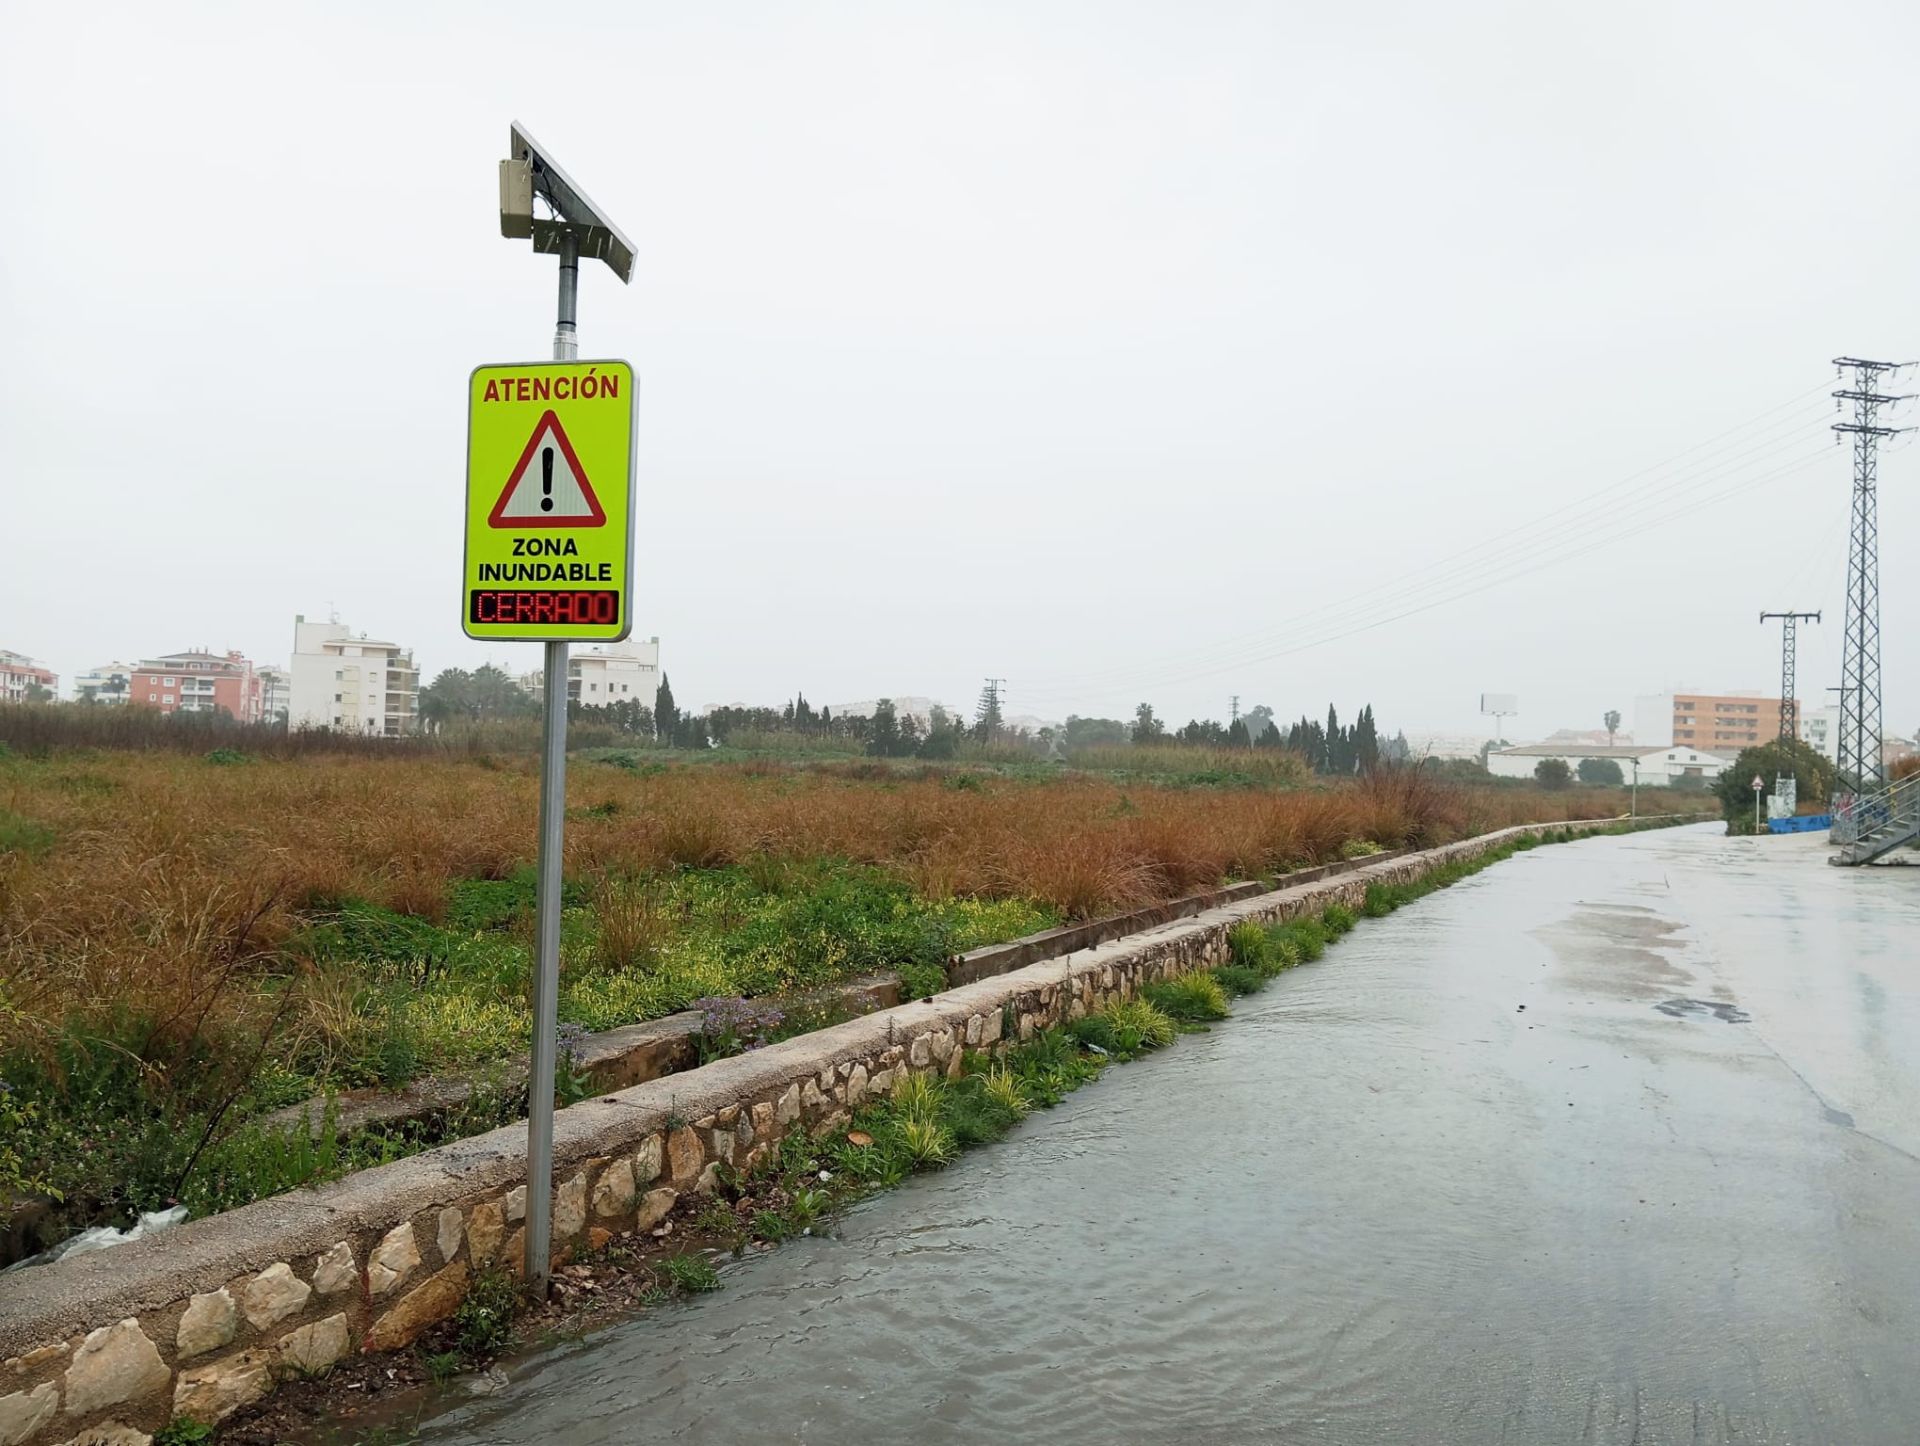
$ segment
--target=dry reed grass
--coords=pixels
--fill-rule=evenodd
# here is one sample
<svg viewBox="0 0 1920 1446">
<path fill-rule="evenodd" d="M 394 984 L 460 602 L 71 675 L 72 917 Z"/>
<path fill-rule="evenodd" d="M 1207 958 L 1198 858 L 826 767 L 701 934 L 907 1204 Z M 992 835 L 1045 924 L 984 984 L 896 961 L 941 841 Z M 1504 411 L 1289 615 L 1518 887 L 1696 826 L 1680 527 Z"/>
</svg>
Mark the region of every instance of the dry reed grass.
<svg viewBox="0 0 1920 1446">
<path fill-rule="evenodd" d="M 224 767 L 165 753 L 105 752 L 10 760 L 0 767 L 0 811 L 44 825 L 51 843 L 0 856 L 0 1045 L 111 1009 L 188 1032 L 216 1013 L 241 1032 L 254 1027 L 275 996 L 249 982 L 284 967 L 277 950 L 315 907 L 354 898 L 440 921 L 454 879 L 503 877 L 533 860 L 537 785 L 531 762 L 318 756 Z M 962 789 L 936 769 L 908 773 L 857 764 L 805 771 L 750 762 L 639 773 L 581 762 L 570 772 L 568 870 L 575 878 L 633 880 L 661 870 L 832 858 L 891 869 L 928 898 L 1025 896 L 1081 918 L 1166 899 L 1220 882 L 1332 859 L 1353 838 L 1392 846 L 1430 844 L 1504 825 L 1617 812 L 1612 793 L 1448 788 L 1420 771 L 1388 771 L 1355 783 L 1287 791 L 1174 789 L 1074 774 L 1034 781 L 990 776 Z M 656 947 L 660 927 L 638 885 L 615 882 L 599 890 L 611 955 L 641 957 Z"/>
</svg>

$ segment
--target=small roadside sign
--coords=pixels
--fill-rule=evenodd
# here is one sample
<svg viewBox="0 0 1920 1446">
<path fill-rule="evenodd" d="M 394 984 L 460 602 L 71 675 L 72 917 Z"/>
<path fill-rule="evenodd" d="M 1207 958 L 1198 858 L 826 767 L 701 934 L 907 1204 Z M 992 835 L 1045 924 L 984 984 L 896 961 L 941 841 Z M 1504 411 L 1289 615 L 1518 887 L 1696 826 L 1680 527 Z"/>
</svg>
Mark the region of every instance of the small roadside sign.
<svg viewBox="0 0 1920 1446">
<path fill-rule="evenodd" d="M 1756 773 L 1751 782 L 1751 787 L 1757 792 L 1761 790 L 1764 786 L 1762 777 Z"/>
<path fill-rule="evenodd" d="M 463 629 L 470 638 L 539 641 L 620 641 L 631 632 L 635 387 L 632 366 L 618 360 L 482 365 L 470 377 L 464 566 L 461 604 Z"/>
</svg>

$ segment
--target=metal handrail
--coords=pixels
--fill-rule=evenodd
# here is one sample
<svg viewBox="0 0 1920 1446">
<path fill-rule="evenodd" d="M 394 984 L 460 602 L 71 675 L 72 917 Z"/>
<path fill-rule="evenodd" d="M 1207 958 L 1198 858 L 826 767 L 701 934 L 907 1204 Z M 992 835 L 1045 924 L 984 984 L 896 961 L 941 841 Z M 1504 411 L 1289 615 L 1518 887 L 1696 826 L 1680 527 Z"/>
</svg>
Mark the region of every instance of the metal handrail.
<svg viewBox="0 0 1920 1446">
<path fill-rule="evenodd" d="M 1857 797 L 1835 807 L 1830 838 L 1834 844 L 1851 845 L 1893 823 L 1920 819 L 1920 772 L 1897 781 L 1873 794 Z"/>
</svg>

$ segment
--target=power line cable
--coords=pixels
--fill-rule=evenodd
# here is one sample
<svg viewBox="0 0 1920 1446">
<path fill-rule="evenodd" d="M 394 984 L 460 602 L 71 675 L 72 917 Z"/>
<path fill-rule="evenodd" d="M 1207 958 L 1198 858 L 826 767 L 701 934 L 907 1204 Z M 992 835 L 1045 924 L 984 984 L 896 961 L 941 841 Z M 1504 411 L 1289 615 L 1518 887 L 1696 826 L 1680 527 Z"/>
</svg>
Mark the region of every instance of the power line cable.
<svg viewBox="0 0 1920 1446">
<path fill-rule="evenodd" d="M 1654 478 L 1635 488 L 1614 484 L 1466 547 L 1448 557 L 1401 575 L 1394 581 L 1313 607 L 1236 639 L 1224 640 L 1199 651 L 1194 657 L 1227 657 L 1246 647 L 1263 645 L 1276 629 L 1304 623 L 1323 614 L 1408 594 L 1468 571 L 1505 554 L 1535 545 L 1523 538 L 1579 507 L 1583 511 L 1562 525 L 1575 527 L 1586 515 L 1619 515 L 1668 498 L 1666 494 L 1716 481 L 1728 465 L 1743 461 L 1763 461 L 1799 439 L 1799 434 L 1825 427 L 1824 421 L 1795 417 L 1774 421 L 1755 435 L 1762 436 L 1788 424 L 1790 430 L 1761 442 L 1741 439 L 1752 444 L 1712 461 L 1703 456 L 1690 465 L 1694 472 Z M 1130 675 L 1135 670 L 1125 664 L 1056 677 L 1044 692 Z M 1687 449 L 1665 463 L 1646 468 L 1625 480 L 1630 482 L 1703 450 L 1754 424 L 1749 422 Z M 1803 399 L 1804 393 L 1752 420 L 1760 421 Z M 1474 557 L 1497 547 L 1496 557 Z M 1655 489 L 1663 489 L 1661 496 L 1649 496 Z M 1816 414 L 1824 420 L 1824 406 Z"/>
<path fill-rule="evenodd" d="M 1309 610 L 1235 642 L 1190 654 L 1183 660 L 1186 665 L 1202 662 L 1229 669 L 1237 661 L 1251 662 L 1262 656 L 1278 630 L 1297 627 L 1329 611 L 1366 614 L 1472 578 L 1538 552 L 1540 541 L 1530 540 L 1474 560 L 1442 564 L 1438 572 L 1418 581 L 1396 583 L 1357 594 L 1339 603 Z M 1768 463 L 1801 439 L 1797 433 L 1776 438 L 1770 443 L 1727 458 L 1682 482 L 1678 479 L 1663 493 L 1602 511 L 1604 529 L 1637 520 L 1671 504 L 1676 498 L 1724 481 L 1728 476 Z M 1081 696 L 1110 682 L 1142 678 L 1138 665 L 1057 677 L 1029 690 L 1034 698 Z M 1823 422 L 1799 430 L 1822 429 Z"/>
<path fill-rule="evenodd" d="M 1135 675 L 1136 687 L 1166 686 L 1212 677 L 1233 667 L 1266 663 L 1361 634 L 1458 601 L 1640 535 L 1738 495 L 1794 475 L 1830 453 L 1824 447 L 1759 478 L 1743 478 L 1731 488 L 1695 500 L 1673 512 L 1654 517 L 1618 533 L 1582 541 L 1581 545 L 1546 556 L 1523 568 L 1487 579 L 1474 585 L 1382 617 L 1378 617 L 1266 652 L 1258 659 L 1224 665 Z"/>
</svg>

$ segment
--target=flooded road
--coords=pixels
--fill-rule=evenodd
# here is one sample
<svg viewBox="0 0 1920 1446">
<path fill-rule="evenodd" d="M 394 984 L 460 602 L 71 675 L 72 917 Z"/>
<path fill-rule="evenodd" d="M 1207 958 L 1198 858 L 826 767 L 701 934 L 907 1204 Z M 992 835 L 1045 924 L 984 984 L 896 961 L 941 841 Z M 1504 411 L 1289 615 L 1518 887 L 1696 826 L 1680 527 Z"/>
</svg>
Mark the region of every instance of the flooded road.
<svg viewBox="0 0 1920 1446">
<path fill-rule="evenodd" d="M 419 1428 L 428 1443 L 797 1442 L 1494 1442 L 1915 1443 L 1920 1427 L 1920 873 L 1830 869 L 1818 839 L 1725 839 L 1714 825 L 1539 849 L 1377 922 L 1238 1006 L 1232 1021 L 1107 1076 L 994 1145 L 848 1213 L 830 1238 L 799 1241 L 727 1269 L 724 1290 L 518 1363 L 497 1395 L 452 1401 Z"/>
</svg>

